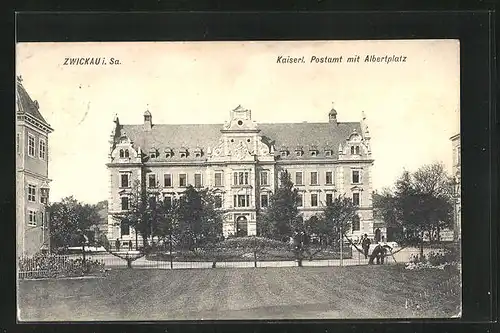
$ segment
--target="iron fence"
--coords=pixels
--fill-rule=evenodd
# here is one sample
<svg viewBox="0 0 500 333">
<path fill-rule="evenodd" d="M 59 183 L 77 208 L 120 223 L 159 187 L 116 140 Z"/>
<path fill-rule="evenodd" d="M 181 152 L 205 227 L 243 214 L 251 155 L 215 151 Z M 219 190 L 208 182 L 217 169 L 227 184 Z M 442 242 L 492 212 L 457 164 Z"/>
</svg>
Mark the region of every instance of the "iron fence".
<svg viewBox="0 0 500 333">
<path fill-rule="evenodd" d="M 268 258 L 263 259 L 258 255 L 255 259 L 252 253 L 243 259 L 223 260 L 211 260 L 201 258 L 197 260 L 160 259 L 142 255 L 135 251 L 124 251 L 112 254 L 106 252 L 92 253 L 86 253 L 84 258 L 83 254 L 51 255 L 46 258 L 38 257 L 21 259 L 19 263 L 19 279 L 35 278 L 51 276 L 51 271 L 71 270 L 83 261 L 97 262 L 105 269 L 127 268 L 130 260 L 132 268 L 139 269 L 195 269 L 218 268 L 240 268 L 293 267 L 300 266 L 307 267 L 357 266 L 371 264 L 370 260 L 354 248 L 347 258 L 341 257 L 333 259 L 309 258 L 303 258 L 300 263 L 297 259 Z M 383 264 L 407 263 L 414 256 L 418 255 L 420 251 L 416 248 L 406 248 L 401 250 L 388 251 L 382 260 L 373 260 L 372 265 Z M 424 254 L 428 253 L 437 249 L 425 249 Z"/>
</svg>

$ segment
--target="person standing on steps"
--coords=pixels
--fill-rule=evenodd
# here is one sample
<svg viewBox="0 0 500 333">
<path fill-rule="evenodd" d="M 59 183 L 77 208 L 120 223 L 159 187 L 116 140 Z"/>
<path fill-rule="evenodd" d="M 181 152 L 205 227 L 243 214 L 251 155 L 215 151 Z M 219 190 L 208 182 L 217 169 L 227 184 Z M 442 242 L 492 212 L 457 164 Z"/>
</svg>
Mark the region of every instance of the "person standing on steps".
<svg viewBox="0 0 500 333">
<path fill-rule="evenodd" d="M 117 252 L 121 251 L 120 250 L 120 242 L 118 238 L 117 238 L 115 242 L 115 247 Z"/>
</svg>

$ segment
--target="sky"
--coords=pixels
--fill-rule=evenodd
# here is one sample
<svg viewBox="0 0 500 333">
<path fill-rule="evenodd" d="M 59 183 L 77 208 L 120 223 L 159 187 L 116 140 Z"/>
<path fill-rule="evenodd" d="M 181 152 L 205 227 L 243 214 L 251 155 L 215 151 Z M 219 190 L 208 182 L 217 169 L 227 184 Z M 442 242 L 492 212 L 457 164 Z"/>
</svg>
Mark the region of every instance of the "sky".
<svg viewBox="0 0 500 333">
<path fill-rule="evenodd" d="M 16 49 L 16 74 L 22 76 L 24 86 L 32 98 L 39 102 L 41 112 L 54 131 L 49 137 L 49 173 L 52 202 L 71 195 L 84 202 L 95 203 L 108 198 L 107 163 L 109 148 L 108 140 L 113 126 L 113 118 L 116 113 L 122 124 L 141 124 L 145 110 L 151 111 L 153 123 L 191 124 L 200 123 L 223 123 L 229 119 L 230 111 L 239 105 L 252 110 L 252 119 L 257 122 L 326 122 L 333 102 L 339 122 L 359 121 L 364 110 L 371 135 L 372 154 L 375 161 L 372 173 L 374 191 L 391 186 L 404 169 L 412 171 L 427 163 L 442 162 L 450 173 L 452 164 L 452 148 L 450 137 L 459 132 L 459 42 L 455 40 L 408 40 L 402 41 L 182 42 L 18 43 Z M 65 58 L 101 58 L 101 65 L 64 65 Z M 365 62 L 365 57 L 372 56 L 405 59 L 405 62 Z M 310 58 L 341 57 L 342 63 L 317 63 Z M 279 63 L 278 56 L 304 58 L 304 63 Z M 358 56 L 360 62 L 347 62 L 347 58 Z M 111 58 L 118 59 L 119 64 L 110 64 Z"/>
</svg>

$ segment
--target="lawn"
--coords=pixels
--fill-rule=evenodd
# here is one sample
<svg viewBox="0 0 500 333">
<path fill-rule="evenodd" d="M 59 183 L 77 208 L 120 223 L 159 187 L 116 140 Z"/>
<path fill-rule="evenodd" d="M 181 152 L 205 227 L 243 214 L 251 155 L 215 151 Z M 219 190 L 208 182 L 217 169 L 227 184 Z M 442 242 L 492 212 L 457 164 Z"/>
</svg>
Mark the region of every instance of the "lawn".
<svg viewBox="0 0 500 333">
<path fill-rule="evenodd" d="M 157 320 L 276 319 L 315 319 L 449 317 L 457 314 L 460 300 L 456 287 L 457 276 L 449 271 L 437 270 L 407 271 L 396 265 L 383 266 L 282 268 L 204 269 L 169 270 L 125 269 L 112 270 L 102 279 L 19 281 L 19 299 L 20 319 L 28 321 Z"/>
</svg>

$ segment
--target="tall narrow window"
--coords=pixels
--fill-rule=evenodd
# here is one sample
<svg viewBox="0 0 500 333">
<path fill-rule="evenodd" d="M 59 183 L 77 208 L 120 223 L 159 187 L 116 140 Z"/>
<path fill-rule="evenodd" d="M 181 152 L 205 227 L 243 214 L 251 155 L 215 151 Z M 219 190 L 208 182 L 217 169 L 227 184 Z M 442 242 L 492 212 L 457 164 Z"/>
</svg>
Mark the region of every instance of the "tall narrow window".
<svg viewBox="0 0 500 333">
<path fill-rule="evenodd" d="M 295 173 L 295 185 L 303 185 L 303 173 L 300 171 Z"/>
<path fill-rule="evenodd" d="M 353 203 L 355 206 L 359 206 L 360 204 L 360 193 L 353 193 Z"/>
<path fill-rule="evenodd" d="M 44 139 L 40 138 L 39 143 L 39 158 L 41 159 L 45 159 L 46 155 L 47 145 L 46 146 L 46 141 Z"/>
<path fill-rule="evenodd" d="M 355 231 L 359 231 L 360 229 L 360 219 L 358 215 L 356 215 L 353 217 L 352 226 L 352 230 Z"/>
<path fill-rule="evenodd" d="M 124 210 L 128 210 L 129 208 L 129 198 L 125 196 L 121 197 L 121 209 Z"/>
<path fill-rule="evenodd" d="M 202 186 L 202 175 L 200 174 L 195 174 L 194 177 L 194 184 L 195 182 L 194 186 L 197 188 L 201 188 Z"/>
<path fill-rule="evenodd" d="M 261 171 L 260 176 L 261 176 L 260 179 L 260 183 L 262 184 L 259 184 L 263 186 L 267 186 L 269 185 L 268 176 L 268 172 L 266 171 Z"/>
<path fill-rule="evenodd" d="M 40 212 L 40 222 L 42 229 L 44 226 L 45 221 L 44 216 L 44 212 Z"/>
<path fill-rule="evenodd" d="M 222 185 L 222 172 L 216 172 L 215 175 L 215 179 L 214 177 L 215 182 L 215 186 L 217 187 L 221 187 Z"/>
<path fill-rule="evenodd" d="M 28 212 L 28 225 L 31 226 L 35 227 L 37 226 L 36 219 L 36 211 L 30 210 Z"/>
<path fill-rule="evenodd" d="M 351 146 L 351 154 L 354 155 L 355 153 L 355 147 L 353 146 Z"/>
<path fill-rule="evenodd" d="M 309 184 L 314 185 L 318 185 L 318 173 L 316 172 L 311 172 L 311 183 Z"/>
<path fill-rule="evenodd" d="M 222 196 L 220 195 L 216 195 L 214 198 L 214 204 L 215 208 L 222 208 Z"/>
<path fill-rule="evenodd" d="M 360 171 L 358 170 L 352 170 L 352 183 L 355 184 L 359 184 L 360 182 Z"/>
<path fill-rule="evenodd" d="M 130 187 L 129 176 L 129 174 L 125 173 L 124 173 L 120 175 L 120 187 L 125 188 Z"/>
<path fill-rule="evenodd" d="M 155 188 L 157 187 L 156 176 L 155 174 L 148 174 L 148 187 L 151 188 Z"/>
<path fill-rule="evenodd" d="M 127 149 L 125 149 L 124 156 L 125 158 L 129 158 L 129 150 Z"/>
<path fill-rule="evenodd" d="M 28 201 L 32 202 L 36 202 L 36 186 L 31 184 L 29 184 L 28 187 Z"/>
<path fill-rule="evenodd" d="M 331 205 L 333 201 L 333 197 L 332 193 L 327 193 L 326 196 L 326 203 L 327 205 Z"/>
<path fill-rule="evenodd" d="M 261 207 L 264 208 L 268 207 L 269 202 L 268 198 L 268 194 L 262 194 L 261 197 Z"/>
<path fill-rule="evenodd" d="M 170 174 L 164 174 L 164 186 L 167 187 L 172 187 L 172 175 Z"/>
<path fill-rule="evenodd" d="M 249 184 L 249 174 L 250 173 L 246 172 L 244 174 L 245 176 L 244 180 L 245 178 L 244 184 L 247 185 Z"/>
<path fill-rule="evenodd" d="M 303 207 L 303 195 L 300 193 L 298 193 L 297 196 L 297 206 L 299 207 Z"/>
<path fill-rule="evenodd" d="M 318 194 L 313 194 L 315 193 L 311 194 L 311 206 L 313 207 L 317 207 L 318 205 Z"/>
<path fill-rule="evenodd" d="M 120 158 L 124 158 L 124 151 L 125 150 L 121 149 L 119 151 L 119 156 Z"/>
<path fill-rule="evenodd" d="M 21 134 L 19 133 L 17 133 L 16 140 L 16 150 L 17 154 L 21 154 Z"/>
<path fill-rule="evenodd" d="M 359 155 L 360 153 L 360 146 L 356 146 L 355 149 L 355 154 Z"/>
<path fill-rule="evenodd" d="M 186 187 L 187 185 L 187 175 L 185 174 L 179 174 L 179 186 L 182 187 Z"/>
<path fill-rule="evenodd" d="M 234 185 L 238 185 L 238 174 L 239 173 L 235 172 L 233 174 L 233 183 Z"/>
<path fill-rule="evenodd" d="M 333 173 L 331 171 L 327 171 L 326 174 L 326 181 L 325 181 L 327 185 L 332 185 L 333 183 Z"/>
<path fill-rule="evenodd" d="M 130 226 L 128 222 L 128 221 L 123 220 L 125 221 L 122 221 L 120 227 L 121 235 L 124 236 L 129 235 L 130 233 Z"/>
<path fill-rule="evenodd" d="M 35 157 L 35 137 L 33 135 L 29 134 L 28 135 L 28 155 L 31 157 Z"/>
</svg>

